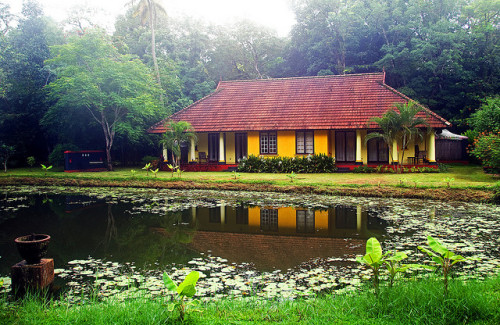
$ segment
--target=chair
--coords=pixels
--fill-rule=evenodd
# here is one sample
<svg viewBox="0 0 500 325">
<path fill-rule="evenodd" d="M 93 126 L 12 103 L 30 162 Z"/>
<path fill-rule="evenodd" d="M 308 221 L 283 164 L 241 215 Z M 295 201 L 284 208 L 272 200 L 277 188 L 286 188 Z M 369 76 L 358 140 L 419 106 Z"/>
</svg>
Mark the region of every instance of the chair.
<svg viewBox="0 0 500 325">
<path fill-rule="evenodd" d="M 208 159 L 206 153 L 204 152 L 199 152 L 198 154 L 199 158 L 198 156 L 199 163 L 203 163 L 201 162 L 205 161 L 203 162 L 208 163 Z"/>
</svg>

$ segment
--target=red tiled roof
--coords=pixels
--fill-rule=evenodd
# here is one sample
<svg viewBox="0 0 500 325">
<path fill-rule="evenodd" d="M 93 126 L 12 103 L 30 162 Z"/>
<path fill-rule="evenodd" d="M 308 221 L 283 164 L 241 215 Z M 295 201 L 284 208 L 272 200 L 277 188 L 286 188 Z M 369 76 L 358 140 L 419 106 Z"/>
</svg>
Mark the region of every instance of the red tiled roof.
<svg viewBox="0 0 500 325">
<path fill-rule="evenodd" d="M 412 100 L 384 83 L 384 73 L 372 73 L 351 75 L 250 80 L 220 82 L 215 92 L 174 114 L 168 118 L 175 121 L 184 120 L 190 122 L 197 132 L 218 132 L 262 130 L 286 130 L 309 129 L 313 130 L 366 128 L 370 118 L 381 115 L 396 103 L 404 103 Z M 426 117 L 432 128 L 444 128 L 450 126 L 450 122 L 425 108 L 419 115 Z M 150 128 L 149 133 L 165 133 L 165 119 Z M 372 123 L 371 128 L 376 128 L 376 124 Z"/>
</svg>

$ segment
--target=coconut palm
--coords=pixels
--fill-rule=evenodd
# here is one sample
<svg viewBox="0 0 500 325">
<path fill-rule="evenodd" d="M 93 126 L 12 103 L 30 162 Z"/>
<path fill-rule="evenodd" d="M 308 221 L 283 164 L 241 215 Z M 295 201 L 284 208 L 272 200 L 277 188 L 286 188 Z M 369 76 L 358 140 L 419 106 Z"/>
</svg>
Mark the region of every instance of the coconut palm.
<svg viewBox="0 0 500 325">
<path fill-rule="evenodd" d="M 190 141 L 192 138 L 196 143 L 197 137 L 190 123 L 185 121 L 173 122 L 175 121 L 169 121 L 166 126 L 167 130 L 163 135 L 162 140 L 160 140 L 160 144 L 165 148 L 170 150 L 172 154 L 172 164 L 175 169 L 180 165 L 181 143 Z"/>
<path fill-rule="evenodd" d="M 374 138 L 382 138 L 383 140 L 388 146 L 392 161 L 393 153 L 393 144 L 395 140 L 398 145 L 398 159 L 400 154 L 401 156 L 399 160 L 402 164 L 404 160 L 405 150 L 409 143 L 415 140 L 423 141 L 423 136 L 422 127 L 426 127 L 429 129 L 428 123 L 425 118 L 418 116 L 418 113 L 422 111 L 422 107 L 412 102 L 405 103 L 397 103 L 380 117 L 374 117 L 369 121 L 377 123 L 381 130 L 381 132 L 377 132 L 369 133 L 365 139 L 366 142 Z"/>
<path fill-rule="evenodd" d="M 157 80 L 157 81 L 161 88 L 161 82 L 159 70 L 156 55 L 155 32 L 155 25 L 158 13 L 166 14 L 165 10 L 159 2 L 159 0 L 140 0 L 133 14 L 134 17 L 141 16 L 141 24 L 144 25 L 149 24 L 151 31 L 151 39 L 152 57 Z M 129 2 L 129 5 L 134 6 L 135 1 L 133 0 Z"/>
</svg>

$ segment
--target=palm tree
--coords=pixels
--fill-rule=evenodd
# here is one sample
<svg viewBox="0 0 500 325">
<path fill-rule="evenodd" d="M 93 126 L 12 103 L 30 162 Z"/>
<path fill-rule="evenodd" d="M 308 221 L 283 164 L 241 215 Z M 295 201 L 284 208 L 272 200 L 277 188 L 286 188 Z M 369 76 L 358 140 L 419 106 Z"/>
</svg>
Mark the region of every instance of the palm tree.
<svg viewBox="0 0 500 325">
<path fill-rule="evenodd" d="M 196 143 L 197 137 L 190 123 L 185 121 L 173 122 L 175 121 L 171 121 L 166 124 L 167 131 L 163 135 L 162 140 L 159 141 L 163 146 L 171 151 L 172 155 L 172 164 L 175 168 L 180 166 L 181 143 L 189 141 L 193 138 Z"/>
<path fill-rule="evenodd" d="M 159 70 L 156 55 L 155 32 L 155 23 L 157 18 L 157 14 L 160 13 L 166 14 L 165 10 L 159 2 L 158 0 L 140 0 L 133 14 L 134 18 L 140 15 L 142 25 L 149 24 L 151 31 L 151 39 L 152 57 L 157 80 L 157 82 L 161 88 L 161 82 Z M 128 5 L 134 6 L 135 0 L 131 0 Z"/>
<path fill-rule="evenodd" d="M 405 149 L 410 142 L 418 139 L 419 141 L 423 140 L 423 136 L 422 127 L 425 126 L 429 129 L 428 123 L 426 119 L 416 115 L 422 111 L 422 107 L 412 102 L 408 102 L 406 103 L 398 103 L 394 104 L 394 107 L 397 111 L 392 108 L 383 114 L 382 117 L 374 117 L 369 121 L 377 123 L 381 130 L 381 132 L 377 132 L 369 133 L 364 140 L 367 142 L 371 139 L 376 138 L 382 138 L 384 142 L 388 145 L 390 155 L 392 161 L 393 153 L 393 144 L 395 140 L 398 145 L 398 158 L 401 151 L 401 159 L 397 159 L 403 164 L 404 159 Z"/>
</svg>

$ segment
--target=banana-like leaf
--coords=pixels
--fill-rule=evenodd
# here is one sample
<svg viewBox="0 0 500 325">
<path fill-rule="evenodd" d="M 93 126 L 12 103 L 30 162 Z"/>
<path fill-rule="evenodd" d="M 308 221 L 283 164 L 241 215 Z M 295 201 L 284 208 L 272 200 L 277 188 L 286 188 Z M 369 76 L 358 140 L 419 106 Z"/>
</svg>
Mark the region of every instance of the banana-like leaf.
<svg viewBox="0 0 500 325">
<path fill-rule="evenodd" d="M 443 258 L 438 256 L 432 256 L 433 261 L 438 264 L 441 265 L 445 264 L 444 263 Z"/>
<path fill-rule="evenodd" d="M 172 303 L 168 304 L 167 310 L 170 312 L 173 312 L 175 309 L 176 305 L 175 303 Z"/>
<path fill-rule="evenodd" d="M 379 242 L 376 238 L 372 237 L 368 239 L 366 246 L 366 253 L 365 258 L 366 260 L 366 255 L 368 255 L 372 262 L 369 264 L 377 263 L 381 260 L 382 256 L 382 250 L 381 246 Z"/>
<path fill-rule="evenodd" d="M 196 294 L 196 290 L 194 285 L 190 284 L 191 285 L 187 285 L 183 287 L 182 286 L 182 291 L 180 292 L 179 293 L 180 296 L 185 296 L 190 298 L 194 296 Z"/>
<path fill-rule="evenodd" d="M 428 236 L 427 239 L 428 239 L 427 242 L 430 248 L 440 255 L 442 256 L 449 252 L 449 250 L 445 248 L 442 244 L 431 236 Z"/>
<path fill-rule="evenodd" d="M 171 291 L 175 291 L 178 289 L 176 284 L 173 282 L 166 272 L 164 272 L 163 275 L 163 281 L 166 288 Z"/>
<path fill-rule="evenodd" d="M 420 246 L 416 247 L 423 252 L 427 254 L 429 255 L 427 256 L 433 257 L 437 255 L 433 252 L 424 247 Z"/>
<path fill-rule="evenodd" d="M 185 279 L 177 288 L 177 292 L 180 294 L 190 297 L 196 292 L 195 287 L 196 284 L 199 278 L 199 272 L 195 271 L 192 271 L 187 275 Z M 187 289 L 183 294 L 185 287 L 189 287 L 187 286 L 192 286 L 193 288 L 191 289 Z M 194 291 L 195 292 L 191 295 L 185 294 L 187 293 L 191 293 L 193 289 Z"/>
<path fill-rule="evenodd" d="M 388 261 L 393 261 L 398 262 L 402 260 L 407 258 L 408 257 L 406 253 L 402 252 L 392 252 L 391 251 L 392 255 L 384 259 Z"/>
</svg>

